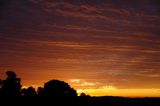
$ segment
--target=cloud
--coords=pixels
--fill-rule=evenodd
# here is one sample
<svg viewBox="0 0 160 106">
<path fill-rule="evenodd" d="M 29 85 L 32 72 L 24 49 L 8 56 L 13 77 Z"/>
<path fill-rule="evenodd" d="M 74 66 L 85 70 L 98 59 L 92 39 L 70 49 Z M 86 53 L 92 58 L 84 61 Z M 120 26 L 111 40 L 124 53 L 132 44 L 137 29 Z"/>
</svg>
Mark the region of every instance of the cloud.
<svg viewBox="0 0 160 106">
<path fill-rule="evenodd" d="M 135 74 L 138 76 L 146 77 L 151 78 L 160 78 L 160 73 L 155 70 L 151 69 L 146 69 L 142 71 L 140 71 L 137 73 Z"/>
<path fill-rule="evenodd" d="M 44 2 L 42 5 L 44 9 L 44 11 L 45 11 L 52 15 L 52 14 L 55 15 L 59 15 L 64 17 L 77 18 L 81 18 L 87 20 L 97 20 L 97 21 L 99 20 L 106 21 L 114 23 L 119 22 L 119 23 L 122 22 L 126 24 L 130 23 L 129 22 L 129 21 L 125 19 L 126 20 L 122 19 L 120 20 L 106 14 L 108 12 L 116 13 L 116 15 L 121 14 L 119 15 L 124 15 L 125 13 L 125 16 L 128 12 L 123 9 L 122 10 L 114 9 L 112 7 L 112 9 L 105 7 L 105 11 L 103 6 L 102 8 L 101 5 L 94 5 L 94 6 L 82 3 L 77 4 L 70 2 Z"/>
<path fill-rule="evenodd" d="M 0 31 L 0 57 L 1 59 L 0 64 L 5 70 L 6 68 L 17 70 L 22 73 L 22 76 L 28 77 L 23 74 L 30 73 L 34 73 L 35 76 L 42 81 L 53 77 L 65 79 L 73 79 L 72 83 L 78 84 L 77 86 L 85 87 L 88 86 L 92 88 L 95 86 L 99 86 L 112 85 L 117 88 L 150 88 L 151 86 L 158 89 L 159 77 L 159 63 L 160 55 L 159 16 L 158 12 L 159 8 L 158 4 L 150 1 L 146 2 L 137 0 L 128 2 L 126 1 L 123 2 L 118 0 L 117 2 L 101 0 L 103 1 L 94 0 L 90 1 L 79 0 L 75 2 L 72 0 L 67 1 L 65 0 L 58 1 L 42 0 L 13 0 L 15 1 L 5 3 L 5 8 L 1 10 Z M 38 78 L 39 73 L 41 77 Z"/>
<path fill-rule="evenodd" d="M 74 87 L 78 89 L 81 88 L 93 88 L 97 86 L 99 86 L 100 83 L 98 82 L 92 82 L 88 80 L 82 79 L 69 79 L 69 83 Z"/>
</svg>

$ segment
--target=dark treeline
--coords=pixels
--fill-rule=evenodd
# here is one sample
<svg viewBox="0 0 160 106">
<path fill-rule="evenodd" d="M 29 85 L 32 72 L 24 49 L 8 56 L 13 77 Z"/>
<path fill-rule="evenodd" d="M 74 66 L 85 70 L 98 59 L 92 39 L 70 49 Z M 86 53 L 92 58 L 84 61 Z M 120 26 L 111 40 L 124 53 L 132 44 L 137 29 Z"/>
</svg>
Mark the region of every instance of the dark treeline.
<svg viewBox="0 0 160 106">
<path fill-rule="evenodd" d="M 45 83 L 44 86 L 45 87 L 38 87 L 37 92 L 32 86 L 27 88 L 23 88 L 22 90 L 21 79 L 16 77 L 18 76 L 12 71 L 7 71 L 6 74 L 7 74 L 7 78 L 4 80 L 0 80 L 0 96 L 7 97 L 18 97 L 22 96 L 26 97 L 33 96 L 46 96 L 47 98 L 47 96 L 51 97 L 49 96 L 58 97 L 76 97 L 77 95 L 77 93 L 75 89 L 71 88 L 69 84 L 63 81 L 57 80 L 51 80 Z"/>
<path fill-rule="evenodd" d="M 25 105 L 29 105 L 33 104 L 38 105 L 51 105 L 56 106 L 54 105 L 62 106 L 60 105 L 69 106 L 67 105 L 82 106 L 122 106 L 160 106 L 160 98 L 132 98 L 114 97 L 107 96 L 105 97 L 92 97 L 83 93 L 79 96 L 77 94 L 76 90 L 73 88 L 67 83 L 63 81 L 57 80 L 51 80 L 45 83 L 44 82 L 44 87 L 38 87 L 38 89 L 36 91 L 35 88 L 31 86 L 27 88 L 22 88 L 21 81 L 21 79 L 17 77 L 16 73 L 15 73 L 12 71 L 7 71 L 6 74 L 7 74 L 7 78 L 5 80 L 1 80 L 0 78 L 0 103 L 3 104 L 8 105 L 6 104 L 19 105 L 17 104 L 21 105 L 25 103 Z"/>
</svg>

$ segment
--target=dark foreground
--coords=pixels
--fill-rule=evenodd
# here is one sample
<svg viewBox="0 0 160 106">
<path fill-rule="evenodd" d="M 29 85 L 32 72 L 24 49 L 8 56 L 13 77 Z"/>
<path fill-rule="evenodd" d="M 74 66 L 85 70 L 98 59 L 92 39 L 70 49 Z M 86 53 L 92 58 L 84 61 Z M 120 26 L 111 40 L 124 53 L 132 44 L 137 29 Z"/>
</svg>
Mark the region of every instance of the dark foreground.
<svg viewBox="0 0 160 106">
<path fill-rule="evenodd" d="M 15 106 L 19 105 L 20 106 L 33 106 L 31 105 L 40 106 L 72 106 L 70 105 L 75 106 L 160 106 L 160 98 L 131 98 L 113 97 L 85 97 L 67 98 L 62 98 L 44 97 L 15 97 L 17 98 L 13 97 L 15 98 L 1 98 L 1 104 L 4 104 L 4 106 L 8 105 Z"/>
</svg>

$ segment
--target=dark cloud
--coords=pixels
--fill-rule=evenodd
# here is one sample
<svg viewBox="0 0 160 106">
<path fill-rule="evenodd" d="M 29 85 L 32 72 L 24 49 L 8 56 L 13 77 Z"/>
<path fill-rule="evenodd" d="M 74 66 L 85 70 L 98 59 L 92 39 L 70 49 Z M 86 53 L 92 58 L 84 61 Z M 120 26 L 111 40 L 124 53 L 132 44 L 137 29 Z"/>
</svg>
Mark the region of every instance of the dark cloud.
<svg viewBox="0 0 160 106">
<path fill-rule="evenodd" d="M 158 0 L 136 0 L 132 1 L 126 0 L 116 0 L 116 3 L 112 0 L 53 0 L 0 0 L 0 52 L 0 76 L 3 76 L 2 70 L 6 70 L 11 69 L 15 70 L 22 75 L 23 78 L 29 79 L 25 74 L 32 76 L 37 76 L 36 78 L 32 77 L 32 81 L 37 79 L 43 81 L 53 77 L 65 79 L 76 78 L 85 79 L 86 81 L 93 82 L 98 79 L 98 86 L 102 86 L 108 83 L 112 84 L 120 88 L 131 88 L 135 86 L 138 88 L 148 88 L 152 85 L 155 88 L 159 88 L 158 81 L 159 83 L 160 53 L 160 38 L 159 34 L 160 22 L 160 14 L 159 10 L 160 4 Z M 147 79 L 151 80 L 146 83 Z"/>
</svg>

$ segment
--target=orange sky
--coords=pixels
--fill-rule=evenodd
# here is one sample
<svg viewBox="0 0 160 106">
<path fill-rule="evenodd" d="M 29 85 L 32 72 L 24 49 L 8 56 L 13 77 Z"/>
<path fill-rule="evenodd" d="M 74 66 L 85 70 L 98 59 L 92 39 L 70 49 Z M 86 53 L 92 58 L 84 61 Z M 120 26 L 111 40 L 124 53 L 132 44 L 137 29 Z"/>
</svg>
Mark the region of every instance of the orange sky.
<svg viewBox="0 0 160 106">
<path fill-rule="evenodd" d="M 102 96 L 100 95 L 127 96 L 160 96 L 160 42 L 159 30 L 160 28 L 160 15 L 159 11 L 160 7 L 160 3 L 156 0 L 136 0 L 132 1 L 128 0 L 123 1 L 119 0 L 114 1 L 112 0 L 64 0 L 59 1 L 41 0 L 9 0 L 11 1 L 2 0 L 0 3 L 0 78 L 5 79 L 5 70 L 14 70 L 21 79 L 24 86 L 43 86 L 43 83 L 49 80 L 54 79 L 64 80 L 80 92 L 82 91 L 91 95 Z"/>
</svg>

